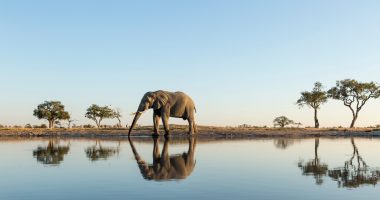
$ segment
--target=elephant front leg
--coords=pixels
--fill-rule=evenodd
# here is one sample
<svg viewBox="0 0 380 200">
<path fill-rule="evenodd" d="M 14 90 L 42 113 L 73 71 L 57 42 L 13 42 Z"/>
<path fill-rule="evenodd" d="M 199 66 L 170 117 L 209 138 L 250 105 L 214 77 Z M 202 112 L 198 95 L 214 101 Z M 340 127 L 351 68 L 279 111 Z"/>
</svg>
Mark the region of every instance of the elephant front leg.
<svg viewBox="0 0 380 200">
<path fill-rule="evenodd" d="M 154 131 L 153 137 L 154 136 L 158 136 L 159 134 L 159 126 L 160 116 L 156 114 L 153 114 Z"/>
<path fill-rule="evenodd" d="M 163 115 L 162 117 L 162 121 L 164 126 L 165 132 L 165 136 L 169 136 L 169 133 L 170 135 L 168 120 L 169 122 L 169 116 L 167 115 Z"/>
</svg>

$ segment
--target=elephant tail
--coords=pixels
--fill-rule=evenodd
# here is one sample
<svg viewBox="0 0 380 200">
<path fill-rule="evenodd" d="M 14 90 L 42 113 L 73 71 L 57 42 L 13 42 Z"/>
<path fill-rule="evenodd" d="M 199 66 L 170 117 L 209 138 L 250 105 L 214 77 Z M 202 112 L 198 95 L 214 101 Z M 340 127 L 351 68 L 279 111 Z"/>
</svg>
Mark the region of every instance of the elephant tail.
<svg viewBox="0 0 380 200">
<path fill-rule="evenodd" d="M 197 112 L 196 107 L 194 105 L 194 110 L 196 114 Z"/>
</svg>

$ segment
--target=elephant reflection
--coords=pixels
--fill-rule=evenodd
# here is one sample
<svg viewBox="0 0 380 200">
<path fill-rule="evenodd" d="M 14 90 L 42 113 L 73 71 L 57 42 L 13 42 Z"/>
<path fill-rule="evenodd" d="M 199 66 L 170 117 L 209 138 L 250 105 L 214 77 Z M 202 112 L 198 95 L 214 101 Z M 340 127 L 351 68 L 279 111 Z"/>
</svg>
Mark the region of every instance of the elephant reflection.
<svg viewBox="0 0 380 200">
<path fill-rule="evenodd" d="M 314 159 L 313 159 L 306 163 L 300 162 L 299 161 L 298 166 L 302 171 L 304 176 L 305 175 L 310 175 L 314 176 L 317 185 L 321 185 L 323 182 L 323 181 L 322 177 L 326 175 L 328 170 L 328 166 L 325 164 L 320 162 L 320 160 L 318 156 L 319 138 L 316 138 L 315 140 L 314 151 Z"/>
<path fill-rule="evenodd" d="M 117 147 L 106 147 L 102 146 L 100 141 L 98 140 L 97 139 L 95 145 L 92 146 L 85 149 L 86 156 L 92 161 L 103 160 L 105 160 L 112 156 L 119 153 L 120 149 L 120 141 Z"/>
<path fill-rule="evenodd" d="M 195 166 L 195 158 L 194 158 L 196 142 L 195 138 L 189 138 L 189 145 L 187 153 L 176 155 L 169 155 L 169 142 L 166 138 L 164 143 L 162 152 L 160 155 L 159 143 L 161 139 L 157 138 L 153 138 L 154 143 L 153 152 L 153 164 L 149 164 L 141 158 L 136 149 L 130 137 L 129 142 L 141 173 L 144 179 L 157 181 L 172 180 L 186 179 L 192 172 Z"/>
<path fill-rule="evenodd" d="M 338 186 L 341 187 L 356 188 L 362 185 L 376 185 L 379 179 L 380 173 L 379 169 L 370 168 L 359 153 L 358 149 L 355 143 L 354 138 L 351 138 L 351 143 L 353 147 L 353 154 L 349 160 L 345 162 L 343 167 L 336 168 L 328 171 L 328 176 L 334 180 L 338 182 Z"/>
<path fill-rule="evenodd" d="M 70 148 L 70 145 L 62 146 L 61 146 L 56 142 L 52 140 L 51 139 L 46 147 L 39 147 L 33 151 L 33 156 L 37 158 L 37 161 L 47 165 L 58 165 L 63 161 L 64 157 L 68 152 Z"/>
</svg>

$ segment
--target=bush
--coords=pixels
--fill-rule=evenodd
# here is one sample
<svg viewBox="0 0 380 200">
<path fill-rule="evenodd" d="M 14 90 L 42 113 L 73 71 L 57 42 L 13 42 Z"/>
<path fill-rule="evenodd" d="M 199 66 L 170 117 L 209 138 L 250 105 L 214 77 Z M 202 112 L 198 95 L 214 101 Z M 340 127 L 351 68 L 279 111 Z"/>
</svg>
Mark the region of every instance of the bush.
<svg viewBox="0 0 380 200">
<path fill-rule="evenodd" d="M 5 128 L 5 126 L 1 124 L 0 123 L 0 128 Z"/>
<path fill-rule="evenodd" d="M 32 128 L 31 124 L 27 124 L 23 127 L 26 128 Z"/>
<path fill-rule="evenodd" d="M 86 124 L 88 125 L 83 125 L 83 128 L 94 128 L 96 127 L 90 124 Z"/>
<path fill-rule="evenodd" d="M 253 126 L 246 124 L 242 124 L 237 126 L 239 127 L 237 128 L 250 128 Z"/>
<path fill-rule="evenodd" d="M 47 128 L 47 125 L 46 124 L 43 124 L 39 125 L 34 125 L 33 128 Z"/>
</svg>

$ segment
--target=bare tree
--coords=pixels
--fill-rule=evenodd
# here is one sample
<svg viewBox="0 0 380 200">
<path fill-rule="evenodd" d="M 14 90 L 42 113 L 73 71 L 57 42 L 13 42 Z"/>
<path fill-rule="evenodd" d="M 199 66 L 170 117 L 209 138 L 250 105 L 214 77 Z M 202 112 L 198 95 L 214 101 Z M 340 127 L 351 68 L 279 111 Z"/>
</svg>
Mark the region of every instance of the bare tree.
<svg viewBox="0 0 380 200">
<path fill-rule="evenodd" d="M 120 128 L 122 127 L 121 122 L 122 114 L 121 114 L 122 112 L 120 108 L 117 108 L 113 110 L 114 119 L 115 117 L 118 121 L 117 127 Z"/>
</svg>

